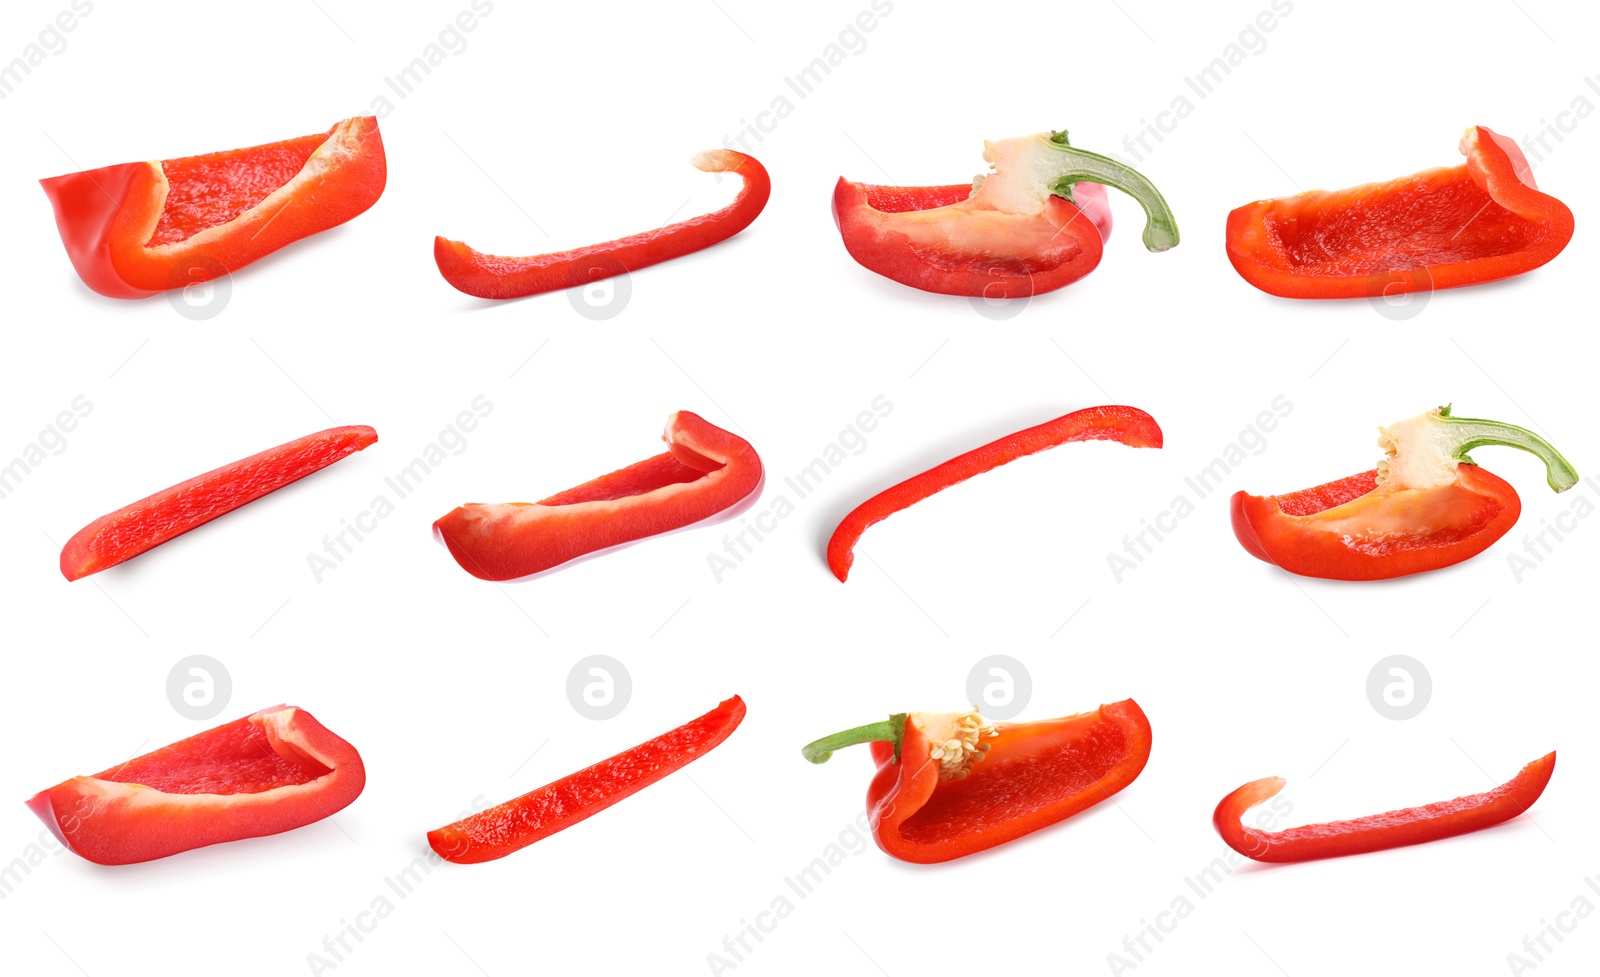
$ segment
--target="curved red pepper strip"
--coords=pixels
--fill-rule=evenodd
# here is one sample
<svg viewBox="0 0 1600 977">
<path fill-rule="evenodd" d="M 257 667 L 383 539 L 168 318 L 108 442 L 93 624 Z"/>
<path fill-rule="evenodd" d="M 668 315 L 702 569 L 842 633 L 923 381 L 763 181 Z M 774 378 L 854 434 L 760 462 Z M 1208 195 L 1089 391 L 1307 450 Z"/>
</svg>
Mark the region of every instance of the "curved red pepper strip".
<svg viewBox="0 0 1600 977">
<path fill-rule="evenodd" d="M 90 776 L 72 778 L 34 796 L 27 804 L 65 846 L 91 862 L 109 866 L 142 862 L 209 845 L 283 832 L 319 821 L 343 809 L 359 796 L 365 785 L 365 769 L 357 749 L 319 723 L 309 712 L 282 704 L 193 736 Z"/>
<path fill-rule="evenodd" d="M 346 222 L 368 209 L 380 196 L 386 183 L 386 160 L 375 117 L 346 118 L 324 133 L 249 148 L 176 159 L 122 164 L 41 180 L 53 206 L 61 239 L 80 278 L 94 291 L 115 298 L 137 298 L 230 274 L 288 244 Z"/>
<path fill-rule="evenodd" d="M 749 443 L 685 410 L 670 415 L 664 435 L 669 451 L 533 503 L 469 504 L 458 507 L 436 521 L 433 530 L 462 568 L 481 579 L 499 581 L 531 576 L 587 555 L 701 522 L 745 501 L 760 489 L 763 473 L 761 461 Z"/>
<path fill-rule="evenodd" d="M 732 237 L 750 224 L 760 214 L 770 197 L 770 179 L 764 167 L 754 158 L 732 150 L 720 149 L 700 153 L 691 162 L 705 172 L 733 172 L 743 179 L 742 189 L 730 204 L 714 212 L 660 228 L 611 241 L 562 252 L 526 257 L 507 257 L 481 253 L 462 243 L 441 237 L 435 238 L 434 255 L 439 271 L 452 286 L 469 295 L 489 299 L 509 299 L 580 286 L 693 253 Z"/>
<path fill-rule="evenodd" d="M 170 487 L 99 518 L 76 532 L 62 549 L 60 570 L 69 582 L 104 570 L 134 557 L 315 472 L 377 442 L 375 429 L 365 426 L 345 426 L 314 433 L 229 464 Z"/>
<path fill-rule="evenodd" d="M 1418 844 L 1479 830 L 1507 821 L 1525 812 L 1539 799 L 1553 772 L 1556 756 L 1553 752 L 1525 766 L 1513 779 L 1487 792 L 1438 803 L 1345 821 L 1295 827 L 1273 833 L 1243 826 L 1240 818 L 1250 809 L 1278 794 L 1286 784 L 1282 778 L 1267 778 L 1246 784 L 1226 796 L 1215 810 L 1213 823 L 1227 845 L 1246 857 L 1265 862 L 1295 862 L 1342 856 Z"/>
<path fill-rule="evenodd" d="M 1514 445 L 1539 454 L 1547 463 L 1551 487 L 1562 492 L 1578 479 L 1565 459 L 1538 436 L 1509 424 L 1451 417 L 1447 408 L 1401 424 L 1428 424 L 1425 435 L 1411 438 L 1405 451 L 1436 454 L 1449 475 L 1435 475 L 1420 486 L 1407 484 L 1405 478 L 1381 481 L 1377 469 L 1290 494 L 1260 497 L 1239 491 L 1231 499 L 1231 519 L 1236 538 L 1249 553 L 1286 571 L 1305 576 L 1345 580 L 1386 579 L 1443 568 L 1467 560 L 1491 546 L 1513 527 L 1521 513 L 1520 497 L 1509 483 L 1469 461 L 1465 450 L 1482 444 Z"/>
<path fill-rule="evenodd" d="M 1074 441 L 1112 440 L 1134 447 L 1162 447 L 1162 432 L 1153 418 L 1141 409 L 1123 406 L 1103 406 L 1080 410 L 1000 439 L 966 453 L 880 492 L 853 509 L 834 531 L 827 545 L 827 563 L 836 577 L 844 583 L 853 562 L 853 548 L 867 528 L 889 516 L 948 487 L 1026 455 Z"/>
<path fill-rule="evenodd" d="M 1247 204 L 1229 213 L 1226 235 L 1228 257 L 1240 275 L 1252 285 L 1271 294 L 1292 298 L 1349 298 L 1432 290 L 1489 282 L 1527 272 L 1553 259 L 1570 241 L 1575 226 L 1571 211 L 1560 200 L 1538 191 L 1530 168 L 1516 143 L 1483 127 L 1468 128 L 1459 146 L 1467 161 L 1455 167 L 1429 170 L 1395 180 L 1336 191 L 1314 191 Z"/>
<path fill-rule="evenodd" d="M 741 698 L 735 695 L 704 715 L 655 738 L 517 798 L 428 833 L 428 845 L 443 858 L 463 865 L 499 859 L 590 817 L 702 757 L 729 737 L 744 719 L 747 710 Z"/>
<path fill-rule="evenodd" d="M 1147 764 L 1152 742 L 1150 723 L 1132 699 L 1101 706 L 1092 712 L 1037 722 L 993 724 L 976 714 L 907 714 L 816 741 L 802 751 L 809 761 L 823 763 L 835 749 L 867 740 L 877 769 L 866 797 L 870 824 L 876 843 L 888 856 L 914 863 L 944 862 L 1000 845 L 1066 819 L 1111 797 L 1134 781 Z"/>
</svg>

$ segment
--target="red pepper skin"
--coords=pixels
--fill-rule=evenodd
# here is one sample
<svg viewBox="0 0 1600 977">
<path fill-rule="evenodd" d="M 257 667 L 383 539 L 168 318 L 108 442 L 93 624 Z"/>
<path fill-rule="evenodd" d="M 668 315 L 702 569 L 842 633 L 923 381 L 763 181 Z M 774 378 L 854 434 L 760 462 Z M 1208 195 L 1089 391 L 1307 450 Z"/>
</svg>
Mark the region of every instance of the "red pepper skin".
<svg viewBox="0 0 1600 977">
<path fill-rule="evenodd" d="M 1149 721 L 1138 705 L 1130 698 L 1078 715 L 1031 723 L 1001 724 L 983 763 L 975 765 L 964 779 L 940 781 L 939 763 L 928 756 L 931 745 L 914 722 L 907 722 L 898 762 L 891 742 L 872 742 L 870 751 L 878 768 L 867 795 L 870 828 L 879 847 L 889 856 L 912 863 L 944 862 L 1003 844 L 1059 822 L 1103 801 L 1132 783 L 1147 763 L 1153 738 Z"/>
<path fill-rule="evenodd" d="M 1231 502 L 1232 521 L 1237 540 L 1255 557 L 1298 575 L 1345 580 L 1386 579 L 1448 567 L 1476 556 L 1506 534 L 1521 516 L 1520 498 L 1510 484 L 1480 467 L 1464 464 L 1457 469 L 1455 483 L 1437 488 L 1389 495 L 1376 482 L 1376 470 L 1291 494 L 1260 497 L 1237 491 Z"/>
<path fill-rule="evenodd" d="M 732 150 L 720 149 L 700 153 L 692 163 L 705 172 L 734 172 L 744 183 L 733 202 L 715 212 L 628 237 L 563 252 L 526 257 L 507 257 L 481 253 L 460 242 L 440 237 L 435 238 L 434 255 L 440 274 L 457 290 L 484 299 L 508 299 L 571 288 L 639 269 L 708 248 L 742 231 L 760 214 L 770 197 L 770 178 L 764 167 L 754 158 Z"/>
<path fill-rule="evenodd" d="M 735 695 L 704 715 L 651 740 L 517 798 L 428 833 L 429 846 L 444 859 L 461 864 L 473 864 L 499 859 L 590 817 L 691 763 L 725 741 L 740 724 L 747 713 L 743 700 Z"/>
<path fill-rule="evenodd" d="M 827 563 L 838 580 L 845 582 L 853 562 L 853 549 L 862 534 L 872 525 L 948 487 L 1026 455 L 1074 441 L 1112 440 L 1134 447 L 1161 448 L 1164 436 L 1153 417 L 1140 409 L 1123 406 L 1103 406 L 1080 410 L 1000 439 L 963 454 L 879 493 L 853 509 L 834 531 L 827 545 Z"/>
<path fill-rule="evenodd" d="M 177 159 L 120 164 L 41 180 L 52 203 L 60 236 L 77 273 L 92 290 L 112 298 L 137 298 L 230 274 L 288 244 L 346 222 L 368 209 L 380 196 L 386 183 L 386 161 L 375 117 L 355 117 L 336 124 L 328 132 L 250 148 Z"/>
<path fill-rule="evenodd" d="M 1291 298 L 1350 298 L 1458 287 L 1508 278 L 1535 269 L 1555 257 L 1570 242 L 1574 227 L 1572 212 L 1560 201 L 1537 190 L 1531 170 L 1517 144 L 1482 126 L 1468 129 L 1459 146 L 1467 161 L 1455 167 L 1429 170 L 1395 180 L 1336 191 L 1314 191 L 1247 204 L 1229 214 L 1226 233 L 1228 258 L 1245 281 L 1270 294 Z"/>
<path fill-rule="evenodd" d="M 365 787 L 365 768 L 355 748 L 320 724 L 311 714 L 291 706 L 276 706 L 180 741 L 91 776 L 72 778 L 38 794 L 26 803 L 63 844 L 87 860 L 102 865 L 121 865 L 147 861 L 205 846 L 288 831 L 326 818 L 352 803 Z"/>
<path fill-rule="evenodd" d="M 987 240 L 974 240 L 966 251 L 916 243 L 914 222 L 896 215 L 932 211 L 964 201 L 972 195 L 972 184 L 901 188 L 850 182 L 841 177 L 833 195 L 833 213 L 847 251 L 858 264 L 895 281 L 930 292 L 992 298 L 1020 298 L 1059 289 L 1090 273 L 1099 263 L 1111 228 L 1111 213 L 1104 186 L 1081 181 L 1074 188 L 1074 203 L 1052 196 L 1038 215 L 988 213 Z M 1035 244 L 1027 258 L 1005 257 L 1016 251 L 1021 241 Z"/>
<path fill-rule="evenodd" d="M 1214 827 L 1228 845 L 1242 855 L 1262 862 L 1296 862 L 1343 856 L 1418 844 L 1488 828 L 1524 813 L 1539 799 L 1553 772 L 1556 756 L 1553 752 L 1527 765 L 1510 781 L 1487 792 L 1438 803 L 1345 821 L 1308 825 L 1271 833 L 1243 826 L 1240 819 L 1251 808 L 1262 803 L 1281 791 L 1286 782 L 1280 778 L 1267 778 L 1244 785 L 1225 797 L 1214 812 Z"/>
<path fill-rule="evenodd" d="M 760 490 L 763 477 L 762 462 L 748 442 L 686 410 L 669 416 L 664 435 L 669 451 L 559 493 L 536 503 L 470 504 L 458 507 L 436 521 L 433 530 L 461 567 L 480 579 L 499 581 L 528 577 L 602 550 L 692 525 L 738 505 Z"/>
<path fill-rule="evenodd" d="M 314 433 L 189 479 L 94 520 L 71 537 L 60 555 L 60 570 L 69 582 L 115 566 L 321 469 L 378 441 L 373 427 L 346 426 Z"/>
</svg>

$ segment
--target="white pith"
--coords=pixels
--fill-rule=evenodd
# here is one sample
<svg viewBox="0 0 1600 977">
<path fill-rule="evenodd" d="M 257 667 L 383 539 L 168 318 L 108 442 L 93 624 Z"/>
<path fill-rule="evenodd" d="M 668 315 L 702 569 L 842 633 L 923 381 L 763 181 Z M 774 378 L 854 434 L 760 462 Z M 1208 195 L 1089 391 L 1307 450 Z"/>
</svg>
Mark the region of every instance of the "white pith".
<svg viewBox="0 0 1600 977">
<path fill-rule="evenodd" d="M 1425 413 L 1380 429 L 1379 445 L 1386 453 L 1386 457 L 1378 462 L 1377 481 L 1393 490 L 1433 488 L 1453 483 L 1459 462 L 1454 458 L 1455 445 L 1447 424 L 1443 421 L 1440 407 Z"/>
<path fill-rule="evenodd" d="M 971 711 L 944 713 L 916 713 L 912 718 L 929 743 L 929 757 L 940 764 L 939 781 L 959 780 L 966 777 L 973 766 L 982 760 L 992 745 L 984 741 L 998 736 L 999 727 L 981 715 L 975 706 Z"/>
</svg>

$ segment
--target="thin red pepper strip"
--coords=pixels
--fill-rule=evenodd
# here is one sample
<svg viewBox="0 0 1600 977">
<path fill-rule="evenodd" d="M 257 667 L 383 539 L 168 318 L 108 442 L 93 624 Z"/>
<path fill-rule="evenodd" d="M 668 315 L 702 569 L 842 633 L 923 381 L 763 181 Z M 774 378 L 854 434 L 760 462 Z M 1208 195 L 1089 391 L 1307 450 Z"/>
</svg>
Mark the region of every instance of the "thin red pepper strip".
<svg viewBox="0 0 1600 977">
<path fill-rule="evenodd" d="M 587 555 L 701 522 L 742 503 L 760 489 L 764 470 L 750 443 L 686 410 L 670 415 L 663 436 L 669 451 L 533 503 L 465 504 L 436 520 L 433 530 L 462 568 L 481 579 L 496 581 L 515 579 L 547 571 Z"/>
<path fill-rule="evenodd" d="M 1467 161 L 1454 167 L 1428 170 L 1388 182 L 1367 184 L 1336 191 L 1310 191 L 1287 197 L 1259 201 L 1234 209 L 1227 218 L 1227 253 L 1237 272 L 1251 284 L 1271 294 L 1292 298 L 1350 298 L 1451 288 L 1502 279 L 1536 269 L 1559 254 L 1571 239 L 1574 227 L 1572 212 L 1559 200 L 1537 190 L 1531 169 L 1516 143 L 1484 127 L 1467 128 L 1459 147 Z"/>
<path fill-rule="evenodd" d="M 142 862 L 209 845 L 284 832 L 324 819 L 352 803 L 365 787 L 365 768 L 355 748 L 320 724 L 309 712 L 282 704 L 192 736 L 92 776 L 72 778 L 34 796 L 26 804 L 68 848 L 91 862 L 109 866 Z"/>
<path fill-rule="evenodd" d="M 378 441 L 375 429 L 365 426 L 345 426 L 314 433 L 232 463 L 170 487 L 94 520 L 71 537 L 59 557 L 61 573 L 70 581 L 104 570 L 134 557 L 315 472 Z"/>
<path fill-rule="evenodd" d="M 673 773 L 712 750 L 729 737 L 747 715 L 744 701 L 737 695 L 720 703 L 715 709 L 660 736 L 512 800 L 428 833 L 428 845 L 444 859 L 464 865 L 499 859 L 588 818 Z"/>
<path fill-rule="evenodd" d="M 94 291 L 115 298 L 137 298 L 215 278 L 237 270 L 293 242 L 348 221 L 374 205 L 386 184 L 386 160 L 376 118 L 356 117 L 338 123 L 326 132 L 254 147 L 175 159 L 120 164 L 41 180 L 41 184 L 51 200 L 62 241 L 79 276 Z"/>
<path fill-rule="evenodd" d="M 1446 406 L 1382 429 L 1379 443 L 1387 453 L 1379 468 L 1299 492 L 1261 497 L 1238 491 L 1230 503 L 1235 537 L 1249 553 L 1290 573 L 1344 580 L 1386 579 L 1443 568 L 1467 560 L 1488 548 L 1512 528 L 1521 514 L 1520 498 L 1510 484 L 1473 463 L 1466 452 L 1487 444 L 1517 447 L 1537 455 L 1546 463 L 1548 483 L 1558 493 L 1574 486 L 1578 474 L 1553 446 L 1529 430 L 1500 422 L 1454 417 Z"/>
<path fill-rule="evenodd" d="M 867 741 L 877 768 L 866 798 L 874 840 L 887 855 L 913 863 L 943 862 L 1000 845 L 1066 819 L 1111 797 L 1137 779 L 1148 761 L 1152 739 L 1150 723 L 1131 698 L 1078 715 L 1026 723 L 993 723 L 977 713 L 909 713 L 816 740 L 801 751 L 809 762 L 824 763 L 836 749 Z"/>
<path fill-rule="evenodd" d="M 489 299 L 509 299 L 579 286 L 700 251 L 735 235 L 756 219 L 770 197 L 770 179 L 764 167 L 754 158 L 732 150 L 720 149 L 700 153 L 691 162 L 704 172 L 734 172 L 744 183 L 734 201 L 715 212 L 623 238 L 567 251 L 528 257 L 507 257 L 481 253 L 460 242 L 440 237 L 435 238 L 434 256 L 440 272 L 453 287 L 469 295 Z"/>
<path fill-rule="evenodd" d="M 1153 417 L 1140 409 L 1123 406 L 1103 406 L 1080 410 L 1005 437 L 961 455 L 878 493 L 853 509 L 836 528 L 827 545 L 827 563 L 836 577 L 844 583 L 853 562 L 853 549 L 864 532 L 874 524 L 950 486 L 1024 456 L 1069 442 L 1100 440 L 1116 441 L 1132 447 L 1161 448 L 1164 436 Z"/>
<path fill-rule="evenodd" d="M 1265 778 L 1244 785 L 1226 796 L 1214 811 L 1214 827 L 1230 847 L 1246 857 L 1265 862 L 1295 862 L 1350 855 L 1424 843 L 1487 828 L 1513 818 L 1528 810 L 1541 796 L 1553 772 L 1556 756 L 1554 751 L 1526 765 L 1513 779 L 1487 792 L 1438 803 L 1350 820 L 1302 826 L 1270 833 L 1241 825 L 1241 818 L 1250 809 L 1278 794 L 1287 783 L 1280 777 Z"/>
</svg>

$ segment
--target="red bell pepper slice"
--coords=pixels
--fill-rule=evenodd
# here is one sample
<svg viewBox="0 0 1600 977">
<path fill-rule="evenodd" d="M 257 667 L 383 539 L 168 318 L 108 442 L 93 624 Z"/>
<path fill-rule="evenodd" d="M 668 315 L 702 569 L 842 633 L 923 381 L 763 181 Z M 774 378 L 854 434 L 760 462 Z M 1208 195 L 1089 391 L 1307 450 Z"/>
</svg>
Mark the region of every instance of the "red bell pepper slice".
<svg viewBox="0 0 1600 977">
<path fill-rule="evenodd" d="M 61 239 L 80 278 L 94 291 L 114 298 L 137 298 L 230 274 L 293 242 L 344 223 L 373 206 L 386 186 L 386 162 L 376 118 L 356 117 L 339 122 L 327 132 L 249 148 L 175 159 L 121 164 L 41 180 L 53 206 Z"/>
<path fill-rule="evenodd" d="M 62 550 L 59 569 L 69 582 L 115 566 L 332 464 L 377 442 L 375 429 L 365 426 L 344 426 L 317 432 L 234 462 L 165 489 L 94 520 L 72 536 Z"/>
<path fill-rule="evenodd" d="M 444 859 L 464 865 L 499 859 L 588 818 L 691 763 L 726 740 L 747 715 L 744 701 L 736 695 L 702 716 L 646 742 L 519 797 L 428 833 L 428 845 Z"/>
<path fill-rule="evenodd" d="M 36 795 L 26 803 L 66 847 L 89 861 L 107 866 L 148 861 L 204 846 L 279 833 L 319 821 L 343 809 L 359 796 L 365 784 L 365 769 L 356 748 L 320 724 L 309 712 L 282 704 L 200 733 L 91 776 L 74 777 Z"/>
<path fill-rule="evenodd" d="M 1454 167 L 1432 169 L 1386 182 L 1366 184 L 1337 191 L 1311 191 L 1247 204 L 1229 213 L 1226 232 L 1227 254 L 1238 273 L 1252 285 L 1271 294 L 1291 298 L 1337 298 L 1366 297 L 1464 286 L 1508 278 L 1536 268 L 1553 259 L 1570 242 L 1574 227 L 1573 214 L 1561 201 L 1537 190 L 1532 172 L 1516 143 L 1484 127 L 1467 128 L 1459 147 L 1467 162 Z"/>
<path fill-rule="evenodd" d="M 732 203 L 711 213 L 623 238 L 562 252 L 525 257 L 508 257 L 480 253 L 463 243 L 440 237 L 435 238 L 434 256 L 440 273 L 453 287 L 469 295 L 489 299 L 510 299 L 579 286 L 704 250 L 740 232 L 760 215 L 770 196 L 770 179 L 764 167 L 754 158 L 732 150 L 720 149 L 699 153 L 691 162 L 698 169 L 711 173 L 733 172 L 744 182 Z"/>
<path fill-rule="evenodd" d="M 931 292 L 998 299 L 1024 297 L 1055 290 L 1085 276 L 1098 265 L 1112 224 L 1104 186 L 1111 185 L 1137 198 L 1148 217 L 1142 240 L 1150 251 L 1164 251 L 1179 243 L 1176 221 L 1161 194 L 1146 178 L 1115 160 L 1069 146 L 1066 132 L 1049 132 L 986 143 L 985 158 L 993 167 L 970 186 L 892 188 L 838 180 L 833 199 L 834 216 L 847 251 L 861 266 L 900 283 Z"/>
<path fill-rule="evenodd" d="M 830 538 L 827 547 L 827 562 L 834 575 L 843 583 L 853 563 L 853 549 L 864 532 L 874 524 L 946 488 L 1021 457 L 1069 442 L 1100 440 L 1117 441 L 1130 447 L 1162 447 L 1163 434 L 1153 417 L 1138 408 L 1122 406 L 1103 406 L 1080 410 L 1005 437 L 965 453 L 891 487 L 866 500 L 845 516 Z"/>
<path fill-rule="evenodd" d="M 468 504 L 458 507 L 434 522 L 434 531 L 461 567 L 480 579 L 499 581 L 528 577 L 616 546 L 693 525 L 739 505 L 759 491 L 764 476 L 761 461 L 748 442 L 686 410 L 670 415 L 663 436 L 670 450 L 534 503 Z"/>
<path fill-rule="evenodd" d="M 1226 843 L 1242 855 L 1262 862 L 1295 862 L 1350 855 L 1424 843 L 1487 828 L 1521 815 L 1537 801 L 1553 774 L 1556 755 L 1554 751 L 1525 766 L 1513 779 L 1487 792 L 1442 802 L 1344 821 L 1307 825 L 1270 833 L 1241 825 L 1242 815 L 1279 793 L 1287 782 L 1275 776 L 1248 783 L 1226 796 L 1215 810 L 1213 824 Z"/>
<path fill-rule="evenodd" d="M 994 847 L 1061 821 L 1107 799 L 1133 782 L 1146 765 L 1152 744 L 1151 726 L 1139 706 L 1129 698 L 1086 713 L 1038 722 L 996 724 L 973 712 L 895 714 L 885 721 L 841 732 L 810 743 L 801 752 L 812 763 L 826 762 L 837 749 L 867 741 L 878 769 L 866 797 L 870 826 L 878 846 L 891 857 L 914 863 L 943 862 Z"/>
<path fill-rule="evenodd" d="M 1579 476 L 1554 447 L 1532 432 L 1511 424 L 1452 416 L 1448 405 L 1383 429 L 1379 444 L 1388 453 L 1377 469 L 1291 494 L 1261 497 L 1238 491 L 1231 500 L 1232 522 L 1237 539 L 1251 555 L 1298 575 L 1347 580 L 1387 579 L 1458 564 L 1488 548 L 1515 525 L 1521 511 L 1520 497 L 1508 483 L 1474 464 L 1466 452 L 1484 445 L 1505 445 L 1529 451 L 1545 461 L 1549 486 L 1559 493 L 1575 485 Z"/>
</svg>

